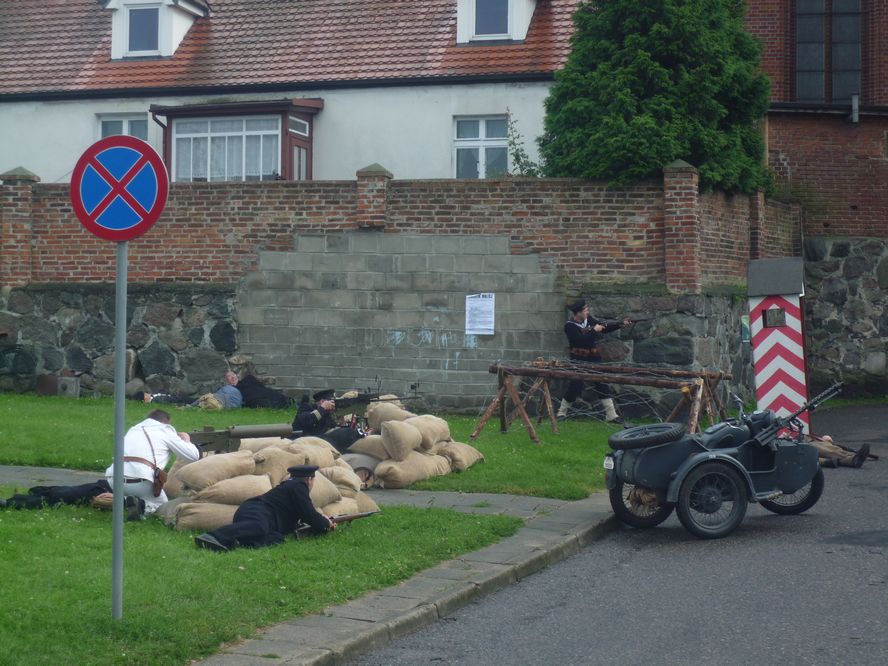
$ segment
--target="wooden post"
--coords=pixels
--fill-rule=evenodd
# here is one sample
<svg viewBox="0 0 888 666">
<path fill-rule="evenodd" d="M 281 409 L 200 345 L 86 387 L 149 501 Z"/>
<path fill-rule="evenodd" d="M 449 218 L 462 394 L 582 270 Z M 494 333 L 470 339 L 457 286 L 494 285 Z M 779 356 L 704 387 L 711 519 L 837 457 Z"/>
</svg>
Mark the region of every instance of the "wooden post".
<svg viewBox="0 0 888 666">
<path fill-rule="evenodd" d="M 534 443 L 539 445 L 540 442 L 532 423 L 524 409 L 523 405 L 511 380 L 511 376 L 506 376 L 504 380 L 507 391 L 528 431 L 528 433 Z"/>
</svg>

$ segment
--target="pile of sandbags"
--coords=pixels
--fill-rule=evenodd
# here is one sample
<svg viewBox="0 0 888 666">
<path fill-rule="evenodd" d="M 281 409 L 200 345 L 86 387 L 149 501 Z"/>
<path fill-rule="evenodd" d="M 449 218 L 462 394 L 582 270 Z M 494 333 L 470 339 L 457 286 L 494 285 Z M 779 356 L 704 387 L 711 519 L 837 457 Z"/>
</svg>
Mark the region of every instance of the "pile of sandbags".
<svg viewBox="0 0 888 666">
<path fill-rule="evenodd" d="M 416 415 L 409 412 L 399 405 L 386 402 L 376 402 L 367 407 L 366 417 L 370 428 L 381 434 L 370 435 L 355 442 L 342 458 L 358 472 L 365 470 L 370 475 L 371 485 L 393 489 L 404 488 L 416 482 L 455 471 L 464 471 L 485 458 L 478 450 L 467 444 L 452 441 L 448 424 L 444 419 L 430 414 Z"/>
<path fill-rule="evenodd" d="M 362 491 L 362 481 L 341 457 L 338 451 L 324 440 L 314 437 L 304 437 L 294 440 L 279 438 L 243 439 L 239 451 L 210 456 L 183 465 L 178 460 L 170 470 L 165 489 L 171 501 L 159 508 L 157 515 L 178 530 L 211 530 L 230 523 L 238 506 L 246 500 L 263 494 L 290 477 L 286 469 L 298 465 L 315 465 L 319 467 L 310 495 L 313 505 L 324 515 L 333 516 L 378 510 L 376 503 Z"/>
</svg>

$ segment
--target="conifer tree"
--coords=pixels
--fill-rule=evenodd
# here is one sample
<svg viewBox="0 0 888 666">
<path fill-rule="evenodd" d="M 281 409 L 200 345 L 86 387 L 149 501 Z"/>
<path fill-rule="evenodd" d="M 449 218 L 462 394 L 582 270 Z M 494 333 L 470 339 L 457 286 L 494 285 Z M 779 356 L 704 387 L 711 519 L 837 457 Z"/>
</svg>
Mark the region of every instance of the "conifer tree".
<svg viewBox="0 0 888 666">
<path fill-rule="evenodd" d="M 570 55 L 547 97 L 544 132 L 539 141 L 546 176 L 606 179 L 618 185 L 658 175 L 664 165 L 681 158 L 698 168 L 702 187 L 749 192 L 767 183 L 760 123 L 768 108 L 769 83 L 759 69 L 760 45 L 743 27 L 745 0 L 597 0 L 582 3 L 574 15 L 575 31 Z"/>
</svg>

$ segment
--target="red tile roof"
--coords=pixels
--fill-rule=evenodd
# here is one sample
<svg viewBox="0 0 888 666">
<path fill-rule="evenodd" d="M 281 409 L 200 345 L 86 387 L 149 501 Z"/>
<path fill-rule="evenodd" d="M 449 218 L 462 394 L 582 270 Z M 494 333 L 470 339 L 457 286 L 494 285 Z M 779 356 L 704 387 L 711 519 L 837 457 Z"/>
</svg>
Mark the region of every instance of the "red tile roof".
<svg viewBox="0 0 888 666">
<path fill-rule="evenodd" d="M 172 58 L 141 60 L 110 60 L 112 11 L 103 9 L 96 0 L 2 0 L 0 8 L 0 99 L 7 95 L 50 96 L 106 91 L 145 90 L 233 89 L 255 86 L 266 88 L 359 82 L 488 77 L 530 78 L 549 74 L 561 66 L 567 54 L 572 27 L 571 15 L 580 0 L 539 0 L 527 37 L 524 43 L 456 46 L 456 0 L 212 0 L 212 17 L 196 20 Z"/>
</svg>

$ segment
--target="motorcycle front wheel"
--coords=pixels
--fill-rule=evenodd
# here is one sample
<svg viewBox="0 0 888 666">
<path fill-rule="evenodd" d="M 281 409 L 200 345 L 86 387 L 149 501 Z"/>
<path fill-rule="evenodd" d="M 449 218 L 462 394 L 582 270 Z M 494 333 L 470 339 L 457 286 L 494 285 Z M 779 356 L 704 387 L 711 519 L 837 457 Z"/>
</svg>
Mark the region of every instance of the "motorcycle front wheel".
<svg viewBox="0 0 888 666">
<path fill-rule="evenodd" d="M 767 510 L 779 515 L 794 515 L 799 514 L 813 507 L 821 497 L 824 487 L 824 475 L 822 469 L 818 468 L 817 472 L 810 482 L 792 494 L 785 494 L 773 500 L 764 500 L 759 503 Z"/>
<path fill-rule="evenodd" d="M 712 462 L 699 465 L 690 472 L 681 485 L 676 510 L 680 521 L 687 530 L 699 538 L 707 539 L 724 537 L 734 531 L 743 519 L 747 508 L 747 500 L 745 484 L 739 473 L 726 463 Z"/>
<path fill-rule="evenodd" d="M 666 520 L 672 513 L 674 505 L 670 503 L 652 503 L 643 501 L 641 493 L 654 491 L 617 480 L 615 487 L 609 490 L 609 497 L 612 508 L 615 514 L 623 523 L 636 528 L 652 528 Z"/>
</svg>

